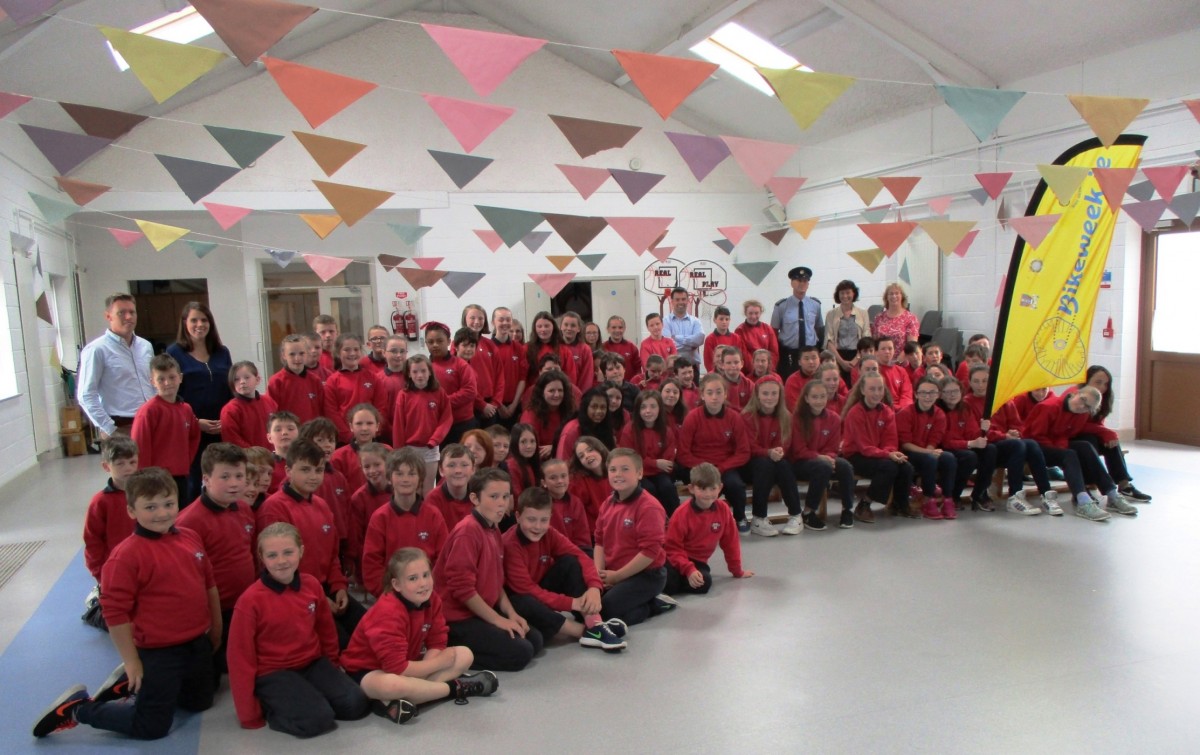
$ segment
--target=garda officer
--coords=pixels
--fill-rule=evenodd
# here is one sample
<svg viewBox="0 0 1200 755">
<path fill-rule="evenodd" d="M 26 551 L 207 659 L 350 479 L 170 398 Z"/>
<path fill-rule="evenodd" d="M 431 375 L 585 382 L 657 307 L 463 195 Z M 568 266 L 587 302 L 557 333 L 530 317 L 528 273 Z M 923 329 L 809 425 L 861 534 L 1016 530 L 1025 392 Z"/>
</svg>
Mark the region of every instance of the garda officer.
<svg viewBox="0 0 1200 755">
<path fill-rule="evenodd" d="M 779 374 L 784 379 L 797 370 L 800 349 L 808 345 L 822 345 L 824 341 L 821 300 L 806 295 L 813 270 L 803 265 L 790 269 L 788 275 L 792 288 L 792 295 L 775 302 L 771 317 L 771 326 L 777 331 L 780 350 Z"/>
</svg>

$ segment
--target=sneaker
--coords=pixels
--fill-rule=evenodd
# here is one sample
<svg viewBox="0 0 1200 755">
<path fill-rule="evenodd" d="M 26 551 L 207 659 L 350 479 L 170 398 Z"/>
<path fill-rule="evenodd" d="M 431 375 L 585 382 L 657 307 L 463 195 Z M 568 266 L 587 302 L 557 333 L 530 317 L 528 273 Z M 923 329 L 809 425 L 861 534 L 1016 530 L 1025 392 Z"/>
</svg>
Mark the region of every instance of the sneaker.
<svg viewBox="0 0 1200 755">
<path fill-rule="evenodd" d="M 932 496 L 926 496 L 921 508 L 921 512 L 924 518 L 932 520 L 942 520 L 944 517 L 939 505 L 939 499 L 931 495 Z"/>
<path fill-rule="evenodd" d="M 614 618 L 608 620 L 604 623 L 612 634 L 619 638 L 623 638 L 627 635 L 628 628 L 627 624 L 622 620 L 618 618 Z"/>
<path fill-rule="evenodd" d="M 670 612 L 679 606 L 679 602 L 665 593 L 661 593 L 655 597 L 654 602 L 655 612 L 659 614 Z"/>
<path fill-rule="evenodd" d="M 944 519 L 951 520 L 955 520 L 957 517 L 957 510 L 954 500 L 948 497 L 943 497 L 941 500 L 941 509 Z"/>
<path fill-rule="evenodd" d="M 498 678 L 493 672 L 485 670 L 467 674 L 463 674 L 455 680 L 456 688 L 454 696 L 455 704 L 462 705 L 468 704 L 467 697 L 482 696 L 489 696 L 498 689 Z"/>
<path fill-rule="evenodd" d="M 1110 519 L 1110 514 L 1099 507 L 1096 503 L 1090 501 L 1086 503 L 1076 503 L 1075 510 L 1076 515 L 1092 521 L 1102 521 Z"/>
<path fill-rule="evenodd" d="M 1042 507 L 1048 515 L 1056 517 L 1063 516 L 1064 513 L 1057 501 L 1057 492 L 1051 489 L 1042 495 Z"/>
<path fill-rule="evenodd" d="M 983 498 L 972 498 L 971 503 L 971 511 L 995 512 L 995 508 L 985 495 Z"/>
<path fill-rule="evenodd" d="M 800 516 L 789 516 L 786 524 L 781 530 L 781 534 L 788 535 L 799 535 L 802 529 L 802 521 Z"/>
<path fill-rule="evenodd" d="M 750 524 L 750 532 L 752 534 L 764 537 L 773 537 L 778 535 L 779 533 L 770 522 L 767 518 L 754 517 Z"/>
<path fill-rule="evenodd" d="M 102 703 L 125 699 L 132 695 L 123 663 L 116 667 L 92 698 L 94 702 Z"/>
<path fill-rule="evenodd" d="M 1065 481 L 1065 475 L 1062 469 L 1056 466 L 1047 466 L 1047 473 L 1048 479 L 1056 481 Z"/>
<path fill-rule="evenodd" d="M 405 723 L 417 715 L 418 711 L 417 706 L 407 700 L 398 699 L 386 702 L 376 700 L 372 701 L 371 708 L 372 712 L 397 724 Z"/>
<path fill-rule="evenodd" d="M 822 531 L 826 530 L 826 523 L 816 511 L 811 511 L 803 515 L 803 523 L 805 528 L 814 531 Z"/>
<path fill-rule="evenodd" d="M 1119 488 L 1119 493 L 1126 499 L 1138 503 L 1147 503 L 1152 500 L 1152 496 L 1139 490 L 1130 483 L 1127 483 Z"/>
<path fill-rule="evenodd" d="M 875 519 L 871 510 L 871 503 L 868 501 L 860 501 L 855 508 L 854 513 L 855 518 L 860 522 L 870 524 L 875 523 Z"/>
<path fill-rule="evenodd" d="M 1026 499 L 1025 493 L 1021 491 L 1010 497 L 1006 503 L 1007 512 L 1029 516 L 1041 515 L 1042 511 L 1039 507 L 1029 505 Z"/>
<path fill-rule="evenodd" d="M 1109 495 L 1105 496 L 1106 500 L 1105 508 L 1109 511 L 1117 513 L 1126 516 L 1135 517 L 1139 514 L 1137 508 L 1128 503 L 1122 495 L 1118 492 L 1114 492 Z"/>
<path fill-rule="evenodd" d="M 843 507 L 840 517 L 839 524 L 839 528 L 846 529 L 854 528 L 854 517 L 850 509 L 846 507 Z"/>
<path fill-rule="evenodd" d="M 32 730 L 33 736 L 41 738 L 53 733 L 70 729 L 78 725 L 75 716 L 78 705 L 90 700 L 85 685 L 80 684 L 70 688 L 60 695 L 39 719 Z"/>
<path fill-rule="evenodd" d="M 618 652 L 626 648 L 627 644 L 623 639 L 616 636 L 605 624 L 601 623 L 589 629 L 585 628 L 580 640 L 580 645 L 584 647 L 596 647 L 608 652 Z"/>
<path fill-rule="evenodd" d="M 741 534 L 748 534 L 751 530 L 751 524 L 749 520 L 743 519 L 738 521 L 737 526 L 738 532 Z"/>
</svg>

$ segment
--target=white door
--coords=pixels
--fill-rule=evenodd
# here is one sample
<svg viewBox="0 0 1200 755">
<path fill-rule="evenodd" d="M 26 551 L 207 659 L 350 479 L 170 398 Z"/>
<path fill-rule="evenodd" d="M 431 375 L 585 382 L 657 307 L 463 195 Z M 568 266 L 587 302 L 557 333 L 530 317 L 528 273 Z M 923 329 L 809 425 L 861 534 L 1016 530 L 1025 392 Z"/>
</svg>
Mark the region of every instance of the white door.
<svg viewBox="0 0 1200 755">
<path fill-rule="evenodd" d="M 20 318 L 29 396 L 31 408 L 36 453 L 41 454 L 57 448 L 58 437 L 53 431 L 52 421 L 56 426 L 57 418 L 52 420 L 49 408 L 53 403 L 48 399 L 52 395 L 47 388 L 50 349 L 56 347 L 55 329 L 38 318 L 34 299 L 33 260 L 17 255 L 14 260 L 15 265 Z"/>
<path fill-rule="evenodd" d="M 627 326 L 627 337 L 637 342 L 641 331 L 640 310 L 640 281 L 635 278 L 607 278 L 573 279 L 572 283 L 589 283 L 591 288 L 592 322 L 596 323 L 606 337 L 606 326 L 608 318 L 613 315 L 618 315 L 625 319 Z M 535 283 L 528 282 L 524 284 L 524 301 L 525 311 L 522 323 L 528 329 L 529 322 L 540 311 L 552 311 L 552 298 Z"/>
<path fill-rule="evenodd" d="M 318 289 L 320 313 L 332 315 L 338 324 L 339 333 L 353 333 L 365 338 L 367 329 L 374 323 L 376 316 L 373 296 L 370 286 L 324 287 Z"/>
</svg>

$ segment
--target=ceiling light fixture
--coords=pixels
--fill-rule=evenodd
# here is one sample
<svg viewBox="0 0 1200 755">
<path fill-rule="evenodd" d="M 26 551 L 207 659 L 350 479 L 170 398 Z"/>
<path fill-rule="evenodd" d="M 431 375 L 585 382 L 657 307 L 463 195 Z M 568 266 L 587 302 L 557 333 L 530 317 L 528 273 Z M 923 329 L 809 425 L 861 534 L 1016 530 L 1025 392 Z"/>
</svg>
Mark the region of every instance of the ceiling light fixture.
<svg viewBox="0 0 1200 755">
<path fill-rule="evenodd" d="M 729 22 L 720 27 L 715 33 L 690 48 L 693 53 L 713 63 L 718 64 L 721 68 L 764 94 L 773 95 L 771 88 L 757 71 L 757 67 L 812 71 L 786 52 L 734 22 Z"/>
</svg>

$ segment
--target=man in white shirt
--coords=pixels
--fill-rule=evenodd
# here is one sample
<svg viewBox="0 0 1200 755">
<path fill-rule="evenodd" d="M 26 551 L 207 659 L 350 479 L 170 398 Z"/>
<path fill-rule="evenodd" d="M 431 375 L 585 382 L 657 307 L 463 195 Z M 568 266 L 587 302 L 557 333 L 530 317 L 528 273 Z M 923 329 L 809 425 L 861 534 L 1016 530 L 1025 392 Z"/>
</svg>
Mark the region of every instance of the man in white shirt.
<svg viewBox="0 0 1200 755">
<path fill-rule="evenodd" d="M 85 346 L 80 355 L 77 392 L 80 405 L 98 431 L 102 439 L 109 438 L 117 429 L 130 427 L 137 410 L 155 394 L 151 381 L 149 364 L 153 354 L 152 346 L 147 340 L 136 335 L 137 312 L 134 297 L 124 292 L 107 297 L 105 317 L 109 327 L 101 336 Z"/>
<path fill-rule="evenodd" d="M 672 290 L 670 298 L 673 310 L 663 319 L 663 336 L 673 339 L 679 357 L 693 364 L 699 364 L 698 351 L 703 345 L 705 337 L 702 325 L 699 319 L 687 313 L 687 308 L 689 297 L 685 288 L 677 287 Z"/>
</svg>

